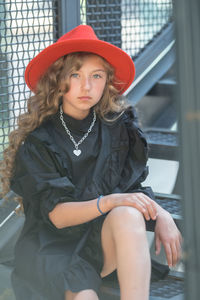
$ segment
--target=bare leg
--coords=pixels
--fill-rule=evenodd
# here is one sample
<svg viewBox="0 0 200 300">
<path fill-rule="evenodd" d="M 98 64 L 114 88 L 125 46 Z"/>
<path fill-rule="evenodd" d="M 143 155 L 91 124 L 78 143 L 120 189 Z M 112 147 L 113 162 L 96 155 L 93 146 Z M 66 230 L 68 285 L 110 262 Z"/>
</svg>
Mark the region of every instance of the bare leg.
<svg viewBox="0 0 200 300">
<path fill-rule="evenodd" d="M 120 286 L 121 300 L 125 300 L 129 299 L 134 300 L 145 300 L 149 299 L 150 266 L 150 257 L 148 244 L 146 236 L 145 224 L 143 216 L 137 209 L 130 207 L 117 207 L 109 213 L 104 222 L 102 229 L 102 245 L 104 253 L 104 266 L 101 275 L 103 277 L 107 275 L 117 268 L 118 277 Z"/>
<path fill-rule="evenodd" d="M 65 300 L 99 300 L 99 299 L 95 291 L 91 290 L 83 290 L 83 291 L 76 293 L 74 293 L 70 291 L 66 291 L 65 296 Z"/>
</svg>

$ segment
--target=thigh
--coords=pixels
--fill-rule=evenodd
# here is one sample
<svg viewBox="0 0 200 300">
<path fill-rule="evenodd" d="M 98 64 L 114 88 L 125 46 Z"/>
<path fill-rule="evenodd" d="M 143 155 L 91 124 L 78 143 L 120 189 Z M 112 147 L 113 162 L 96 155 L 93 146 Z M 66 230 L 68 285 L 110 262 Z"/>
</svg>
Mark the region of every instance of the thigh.
<svg viewBox="0 0 200 300">
<path fill-rule="evenodd" d="M 84 290 L 77 293 L 74 293 L 70 291 L 66 291 L 65 296 L 65 300 L 99 300 L 99 299 L 95 291 L 90 289 L 86 290 Z"/>
<path fill-rule="evenodd" d="M 101 273 L 101 277 L 105 277 L 115 270 L 117 266 L 117 244 L 116 240 L 120 241 L 120 235 L 122 238 L 125 234 L 128 237 L 133 230 L 141 232 L 145 231 L 145 226 L 144 219 L 141 213 L 136 209 L 131 207 L 125 206 L 120 206 L 122 207 L 117 207 L 112 210 L 106 217 L 103 224 L 101 234 L 101 240 L 103 253 L 104 261 L 103 267 Z"/>
</svg>

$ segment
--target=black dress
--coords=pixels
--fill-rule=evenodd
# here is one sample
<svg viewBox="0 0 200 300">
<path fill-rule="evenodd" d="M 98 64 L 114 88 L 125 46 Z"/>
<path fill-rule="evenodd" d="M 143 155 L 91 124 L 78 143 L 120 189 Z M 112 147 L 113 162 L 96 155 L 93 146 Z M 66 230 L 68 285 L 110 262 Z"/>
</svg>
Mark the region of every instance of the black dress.
<svg viewBox="0 0 200 300">
<path fill-rule="evenodd" d="M 135 122 L 133 110 L 129 108 L 118 120 L 111 123 L 103 121 L 98 118 L 91 132 L 84 142 L 79 147 L 83 153 L 78 157 L 73 154 L 74 147 L 63 127 L 59 118 L 59 112 L 46 121 L 37 129 L 30 133 L 17 152 L 14 175 L 11 181 L 11 188 L 23 198 L 25 217 L 25 223 L 15 249 L 15 266 L 12 276 L 12 283 L 17 300 L 63 300 L 66 289 L 75 292 L 85 289 L 94 289 L 97 293 L 101 282 L 100 273 L 103 263 L 100 235 L 102 226 L 105 216 L 101 216 L 87 223 L 75 226 L 58 229 L 53 225 L 48 216 L 49 212 L 60 202 L 84 201 L 96 198 L 100 195 L 122 192 L 134 192 L 141 191 L 153 198 L 152 190 L 148 187 L 141 187 L 141 182 L 146 178 L 148 171 L 146 165 L 148 151 L 145 138 Z M 74 138 L 77 142 L 87 131 L 93 118 L 93 113 L 91 112 L 84 120 L 76 120 L 64 114 L 64 119 Z"/>
</svg>

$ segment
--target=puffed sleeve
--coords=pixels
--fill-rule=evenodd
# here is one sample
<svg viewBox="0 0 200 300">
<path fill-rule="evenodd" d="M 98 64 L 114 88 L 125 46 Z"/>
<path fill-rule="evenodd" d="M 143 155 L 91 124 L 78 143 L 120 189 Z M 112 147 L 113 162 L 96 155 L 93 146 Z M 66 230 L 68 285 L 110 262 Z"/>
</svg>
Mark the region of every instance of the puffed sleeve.
<svg viewBox="0 0 200 300">
<path fill-rule="evenodd" d="M 75 201 L 74 191 L 75 191 L 74 186 L 66 175 L 61 173 L 58 161 L 54 153 L 41 141 L 35 137 L 30 135 L 20 147 L 17 153 L 15 163 L 14 174 L 11 180 L 11 189 L 23 198 L 23 200 L 25 215 L 30 208 L 38 217 L 43 219 L 45 223 L 51 223 L 48 216 L 50 211 L 52 211 L 56 204 L 60 202 Z"/>
<path fill-rule="evenodd" d="M 148 157 L 148 145 L 144 134 L 139 127 L 138 124 L 136 113 L 133 107 L 129 107 L 126 111 L 123 118 L 124 124 L 128 134 L 129 142 L 129 148 L 127 157 L 124 166 L 119 187 L 119 191 L 120 190 L 126 193 L 137 192 L 142 192 L 151 198 L 155 200 L 154 194 L 151 187 L 142 187 L 142 183 L 146 178 L 148 174 L 148 166 L 146 165 Z"/>
</svg>

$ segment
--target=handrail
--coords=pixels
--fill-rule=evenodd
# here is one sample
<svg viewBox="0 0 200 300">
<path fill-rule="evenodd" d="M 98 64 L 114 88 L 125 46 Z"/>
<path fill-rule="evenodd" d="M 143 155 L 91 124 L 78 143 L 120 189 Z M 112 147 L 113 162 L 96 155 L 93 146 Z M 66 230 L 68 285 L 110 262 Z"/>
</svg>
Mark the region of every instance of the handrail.
<svg viewBox="0 0 200 300">
<path fill-rule="evenodd" d="M 143 79 L 158 63 L 167 55 L 174 45 L 175 44 L 175 40 L 173 40 L 156 58 L 144 71 L 140 74 L 139 75 L 134 81 L 129 88 L 125 91 L 124 95 L 126 96 L 131 90 L 135 88 L 135 86 L 139 84 Z"/>
<path fill-rule="evenodd" d="M 4 226 L 3 225 L 16 213 L 16 210 L 20 208 L 20 204 L 16 206 L 18 207 L 14 208 L 16 209 L 12 211 L 3 221 L 3 222 L 0 223 L 0 228 Z"/>
<path fill-rule="evenodd" d="M 11 212 L 8 207 L 9 213 L 3 220 L 0 224 L 0 228 L 2 228 L 5 223 L 16 213 L 16 210 L 20 208 L 20 204 L 15 203 L 17 204 L 16 205 L 14 209 L 13 208 L 12 206 Z M 9 191 L 5 196 L 4 198 L 0 199 L 0 207 L 4 207 L 2 206 L 5 205 L 8 201 L 12 201 L 14 199 L 15 195 L 16 194 L 12 191 Z"/>
<path fill-rule="evenodd" d="M 173 64 L 175 60 L 175 48 L 174 29 L 174 25 L 172 21 L 163 29 L 161 33 L 156 36 L 146 47 L 134 61 L 136 69 L 136 76 L 134 81 L 132 84 L 124 94 L 135 105 L 159 80 L 170 68 Z"/>
</svg>

